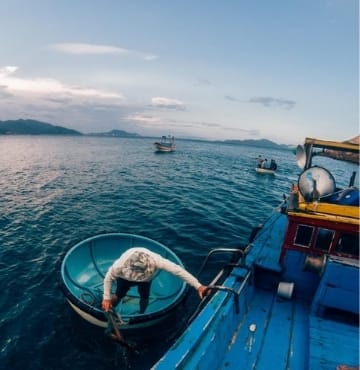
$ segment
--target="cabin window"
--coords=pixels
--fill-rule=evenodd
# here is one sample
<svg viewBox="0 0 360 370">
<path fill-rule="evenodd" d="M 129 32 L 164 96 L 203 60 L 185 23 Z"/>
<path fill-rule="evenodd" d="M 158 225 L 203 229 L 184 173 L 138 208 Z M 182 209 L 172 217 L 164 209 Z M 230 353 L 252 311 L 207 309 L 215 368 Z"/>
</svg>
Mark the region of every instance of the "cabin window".
<svg viewBox="0 0 360 370">
<path fill-rule="evenodd" d="M 335 250 L 336 252 L 353 255 L 358 257 L 359 255 L 359 234 L 358 234 L 341 233 L 338 239 L 337 246 L 336 244 Z"/>
<path fill-rule="evenodd" d="M 314 228 L 310 226 L 302 225 L 298 225 L 297 228 L 295 238 L 294 245 L 296 245 L 309 248 L 314 230 Z"/>
<path fill-rule="evenodd" d="M 315 243 L 314 248 L 326 252 L 330 250 L 331 244 L 334 237 L 335 232 L 332 230 L 321 228 L 319 228 L 317 234 L 316 242 Z"/>
</svg>

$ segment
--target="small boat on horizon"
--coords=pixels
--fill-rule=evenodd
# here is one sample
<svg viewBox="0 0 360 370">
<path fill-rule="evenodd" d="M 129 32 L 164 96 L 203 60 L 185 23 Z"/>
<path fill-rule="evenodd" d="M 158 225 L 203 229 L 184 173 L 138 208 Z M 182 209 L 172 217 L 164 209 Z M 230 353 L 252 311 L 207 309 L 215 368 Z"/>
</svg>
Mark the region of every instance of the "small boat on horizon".
<svg viewBox="0 0 360 370">
<path fill-rule="evenodd" d="M 260 155 L 259 155 L 257 159 L 257 166 L 255 169 L 256 172 L 260 174 L 268 174 L 275 175 L 277 168 L 278 167 L 276 161 L 273 159 L 271 159 L 269 167 L 267 167 L 267 164 L 268 160 Z"/>
<path fill-rule="evenodd" d="M 173 152 L 176 150 L 175 137 L 170 135 L 166 136 L 165 135 L 161 137 L 160 141 L 154 142 L 155 150 L 157 152 Z"/>
</svg>

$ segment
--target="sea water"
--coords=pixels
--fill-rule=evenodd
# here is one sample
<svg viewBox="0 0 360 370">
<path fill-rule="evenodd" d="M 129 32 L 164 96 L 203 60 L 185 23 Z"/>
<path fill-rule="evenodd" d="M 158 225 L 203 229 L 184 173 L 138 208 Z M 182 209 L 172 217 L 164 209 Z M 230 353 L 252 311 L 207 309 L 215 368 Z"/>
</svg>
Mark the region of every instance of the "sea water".
<svg viewBox="0 0 360 370">
<path fill-rule="evenodd" d="M 153 149 L 153 140 L 145 138 L 134 139 L 112 138 L 37 136 L 1 136 L 0 142 L 0 369 L 85 369 L 148 369 L 171 343 L 167 339 L 176 328 L 168 327 L 168 333 L 156 342 L 145 343 L 138 353 L 133 353 L 110 341 L 103 335 L 103 329 L 88 324 L 70 308 L 59 288 L 59 273 L 61 261 L 68 250 L 79 241 L 100 233 L 121 232 L 137 234 L 156 240 L 172 249 L 181 259 L 191 273 L 196 274 L 204 258 L 211 248 L 240 247 L 246 245 L 251 229 L 261 223 L 289 190 L 292 182 L 296 182 L 299 171 L 292 151 L 265 149 L 206 142 L 177 140 L 177 152 L 156 154 Z M 278 170 L 275 176 L 257 174 L 254 170 L 258 154 L 278 162 Z M 206 285 L 217 271 L 211 266 L 199 279 Z M 345 169 L 339 164 L 339 173 Z"/>
</svg>

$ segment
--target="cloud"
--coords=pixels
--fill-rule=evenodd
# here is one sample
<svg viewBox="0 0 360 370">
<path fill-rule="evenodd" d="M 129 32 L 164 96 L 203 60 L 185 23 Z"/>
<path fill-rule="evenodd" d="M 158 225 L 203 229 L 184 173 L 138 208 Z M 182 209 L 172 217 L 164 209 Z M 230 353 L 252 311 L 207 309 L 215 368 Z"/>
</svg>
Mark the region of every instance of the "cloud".
<svg viewBox="0 0 360 370">
<path fill-rule="evenodd" d="M 224 97 L 225 99 L 233 102 L 248 103 L 260 104 L 264 106 L 265 107 L 279 107 L 284 109 L 289 110 L 295 107 L 296 103 L 296 102 L 291 100 L 279 98 L 267 97 L 263 97 L 259 96 L 250 98 L 251 99 L 243 100 L 239 99 L 235 97 L 229 95 L 225 95 Z"/>
<path fill-rule="evenodd" d="M 74 85 L 67 85 L 55 79 L 39 77 L 35 78 L 27 78 L 14 76 L 19 68 L 12 66 L 7 66 L 0 69 L 0 86 L 6 86 L 7 93 L 17 98 L 33 100 L 39 99 L 48 100 L 52 98 L 60 101 L 66 99 L 70 99 L 78 101 L 92 101 L 97 100 L 110 102 L 111 100 L 113 104 L 118 104 L 125 100 L 124 96 L 121 94 L 109 91 Z"/>
<path fill-rule="evenodd" d="M 150 61 L 158 59 L 158 56 L 154 55 L 144 55 L 143 58 L 148 61 Z"/>
<path fill-rule="evenodd" d="M 212 85 L 212 82 L 207 79 L 201 78 L 200 78 L 195 82 L 195 86 L 208 86 Z"/>
<path fill-rule="evenodd" d="M 12 74 L 15 73 L 18 68 L 19 67 L 13 66 L 5 66 L 1 68 L 0 69 L 0 78 L 3 78 Z"/>
<path fill-rule="evenodd" d="M 135 121 L 147 124 L 148 123 L 154 124 L 159 123 L 163 120 L 158 117 L 157 117 L 150 115 L 138 113 L 135 113 L 128 116 L 127 119 L 131 121 Z"/>
<path fill-rule="evenodd" d="M 129 50 L 117 47 L 105 45 L 101 45 L 81 43 L 60 43 L 49 46 L 57 51 L 70 54 L 128 54 Z"/>
<path fill-rule="evenodd" d="M 240 102 L 242 101 L 234 97 L 227 95 L 225 95 L 224 98 L 230 101 L 236 102 Z"/>
<path fill-rule="evenodd" d="M 50 48 L 62 53 L 78 55 L 121 55 L 125 56 L 134 55 L 147 61 L 152 61 L 158 59 L 158 56 L 141 52 L 118 47 L 116 46 L 95 44 L 81 43 L 59 43 L 50 45 Z"/>
<path fill-rule="evenodd" d="M 198 130 L 209 129 L 209 128 L 222 131 L 229 131 L 233 132 L 240 133 L 252 136 L 257 136 L 261 133 L 256 129 L 249 129 L 249 130 L 238 127 L 230 127 L 220 123 L 215 122 L 203 121 L 180 120 L 178 119 L 161 117 L 144 113 L 135 113 L 127 116 L 126 119 L 130 121 L 135 121 L 143 125 L 143 127 L 150 125 L 152 127 L 165 127 L 167 130 L 170 126 L 172 129 L 177 128 L 181 130 L 185 128 Z"/>
<path fill-rule="evenodd" d="M 11 94 L 10 94 L 8 90 L 6 85 L 0 85 L 0 98 L 6 99 L 4 98 L 9 98 L 13 95 Z"/>
<path fill-rule="evenodd" d="M 165 109 L 174 110 L 185 110 L 185 106 L 183 102 L 179 101 L 179 100 L 161 97 L 156 97 L 152 98 L 151 106 L 153 107 Z"/>
<path fill-rule="evenodd" d="M 115 122 L 119 120 L 119 117 L 127 116 L 131 107 L 127 107 L 127 99 L 120 93 L 96 88 L 65 84 L 57 79 L 40 77 L 19 77 L 17 74 L 18 68 L 17 67 L 0 67 L 0 107 L 1 117 L 6 119 L 24 117 L 30 117 L 45 121 L 60 123 L 67 126 L 69 122 L 73 122 L 73 128 L 85 132 L 89 130 L 100 122 Z"/>
<path fill-rule="evenodd" d="M 279 98 L 265 97 L 253 97 L 248 100 L 249 104 L 250 103 L 260 104 L 266 107 L 271 107 L 276 106 L 289 110 L 293 108 L 296 104 L 296 102 L 291 100 Z"/>
<path fill-rule="evenodd" d="M 217 128 L 222 130 L 227 131 L 239 132 L 252 135 L 256 135 L 255 136 L 259 134 L 259 130 L 255 129 L 245 129 L 237 127 L 229 127 L 223 124 L 211 122 L 203 122 L 205 121 L 198 122 L 194 121 L 196 122 L 191 122 L 191 126 L 194 127 L 201 128 L 205 127 L 206 128 Z"/>
</svg>

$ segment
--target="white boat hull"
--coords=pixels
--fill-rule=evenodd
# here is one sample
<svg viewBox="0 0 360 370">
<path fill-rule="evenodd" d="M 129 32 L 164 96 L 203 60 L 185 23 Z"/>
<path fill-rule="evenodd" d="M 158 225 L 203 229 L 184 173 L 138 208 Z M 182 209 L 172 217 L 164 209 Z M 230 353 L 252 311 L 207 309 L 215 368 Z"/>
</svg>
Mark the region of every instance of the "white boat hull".
<svg viewBox="0 0 360 370">
<path fill-rule="evenodd" d="M 154 143 L 156 151 L 161 152 L 171 152 L 175 151 L 175 146 L 166 146 L 159 144 Z"/>
<path fill-rule="evenodd" d="M 273 170 L 268 169 L 264 168 L 255 168 L 256 172 L 262 174 L 268 174 L 275 175 L 275 171 Z"/>
</svg>

